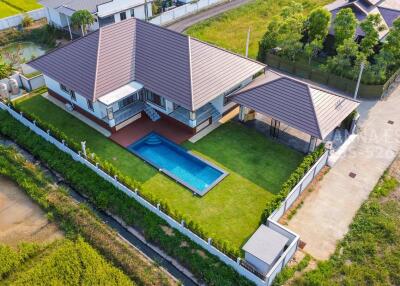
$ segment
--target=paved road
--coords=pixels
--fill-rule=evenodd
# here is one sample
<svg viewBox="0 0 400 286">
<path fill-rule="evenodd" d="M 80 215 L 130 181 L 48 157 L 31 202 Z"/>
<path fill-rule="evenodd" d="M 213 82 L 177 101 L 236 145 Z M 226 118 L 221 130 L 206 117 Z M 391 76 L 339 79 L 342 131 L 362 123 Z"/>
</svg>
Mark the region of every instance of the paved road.
<svg viewBox="0 0 400 286">
<path fill-rule="evenodd" d="M 215 16 L 226 11 L 233 9 L 251 1 L 252 0 L 233 0 L 222 4 L 192 15 L 166 27 L 170 29 L 178 32 L 182 32 L 191 26 L 199 22 Z"/>
<path fill-rule="evenodd" d="M 348 227 L 357 211 L 378 181 L 380 177 L 389 166 L 400 151 L 400 86 L 387 100 L 378 102 L 369 110 L 367 118 L 361 124 L 361 131 L 346 153 L 339 160 L 321 182 L 320 188 L 311 193 L 305 200 L 303 205 L 289 223 L 288 228 L 299 234 L 302 240 L 306 243 L 305 250 L 318 259 L 328 259 L 335 249 L 337 241 L 343 238 L 348 231 Z M 356 173 L 355 179 L 349 176 L 350 171 Z M 393 124 L 388 124 L 389 120 L 393 121 Z"/>
</svg>

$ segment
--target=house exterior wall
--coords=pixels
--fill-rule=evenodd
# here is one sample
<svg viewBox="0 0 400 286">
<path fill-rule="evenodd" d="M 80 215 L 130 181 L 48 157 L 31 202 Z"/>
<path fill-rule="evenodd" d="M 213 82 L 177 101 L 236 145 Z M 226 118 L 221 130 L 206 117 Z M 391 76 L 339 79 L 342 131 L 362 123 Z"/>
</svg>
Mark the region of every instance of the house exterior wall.
<svg viewBox="0 0 400 286">
<path fill-rule="evenodd" d="M 47 7 L 46 8 L 46 15 L 48 22 L 58 27 L 64 27 L 61 17 L 60 13 L 59 13 L 54 9 Z"/>
<path fill-rule="evenodd" d="M 75 91 L 76 102 L 72 100 L 70 94 L 67 93 L 61 89 L 60 84 L 59 82 L 45 75 L 44 74 L 44 79 L 47 87 L 51 90 L 59 95 L 69 102 L 80 107 L 80 108 L 94 116 L 99 119 L 103 119 L 106 115 L 105 107 L 98 102 L 94 102 L 93 105 L 93 111 L 88 108 L 86 98 Z"/>
<path fill-rule="evenodd" d="M 102 18 L 107 16 L 114 15 L 115 22 L 121 21 L 120 16 L 120 12 L 126 12 L 126 19 L 132 18 L 131 17 L 130 9 L 134 9 L 134 17 L 141 19 L 145 19 L 145 5 L 144 0 L 115 0 L 108 2 L 98 6 L 98 16 Z M 152 15 L 151 1 L 148 1 L 147 5 L 148 11 L 148 17 L 151 17 Z"/>
</svg>

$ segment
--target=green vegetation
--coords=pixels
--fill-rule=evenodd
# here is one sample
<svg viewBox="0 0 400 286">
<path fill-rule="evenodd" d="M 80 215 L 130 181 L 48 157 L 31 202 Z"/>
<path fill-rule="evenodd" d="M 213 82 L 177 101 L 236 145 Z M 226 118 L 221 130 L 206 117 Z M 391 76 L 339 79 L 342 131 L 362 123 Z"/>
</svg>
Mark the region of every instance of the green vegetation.
<svg viewBox="0 0 400 286">
<path fill-rule="evenodd" d="M 38 2 L 37 0 L 0 0 L 0 18 L 2 18 L 7 17 L 37 9 L 42 7 Z"/>
<path fill-rule="evenodd" d="M 298 263 L 292 266 L 288 266 L 283 269 L 277 276 L 274 281 L 273 286 L 284 285 L 289 279 L 293 278 L 296 272 L 300 272 L 304 270 L 309 264 L 311 260 L 311 256 L 307 253 L 304 258 Z"/>
<path fill-rule="evenodd" d="M 364 203 L 358 212 L 351 225 L 349 233 L 346 236 L 339 244 L 336 251 L 328 261 L 320 262 L 316 270 L 305 273 L 303 277 L 296 279 L 294 285 L 398 285 L 400 280 L 400 207 L 398 181 L 389 175 L 385 174 L 370 195 L 369 199 Z"/>
<path fill-rule="evenodd" d="M 44 163 L 57 173 L 61 174 L 74 189 L 90 199 L 90 201 L 101 209 L 115 214 L 122 218 L 127 224 L 141 230 L 147 240 L 157 245 L 167 253 L 172 256 L 189 269 L 197 279 L 208 285 L 253 285 L 248 280 L 241 276 L 230 267 L 223 263 L 216 257 L 205 251 L 187 237 L 170 228 L 165 221 L 119 190 L 85 166 L 74 160 L 70 156 L 56 148 L 53 144 L 36 135 L 26 127 L 11 117 L 7 112 L 3 111 L 0 115 L 0 133 L 10 138 L 22 147 L 32 153 L 36 158 Z M 21 165 L 13 163 L 10 174 L 19 169 Z M 82 217 L 80 227 L 85 225 L 86 219 Z M 75 212 L 67 209 L 64 214 Z M 21 175 L 22 184 L 25 181 Z M 61 202 L 58 206 L 64 206 Z M 30 195 L 36 200 L 35 196 Z"/>
<path fill-rule="evenodd" d="M 259 225 L 261 216 L 267 202 L 271 201 L 294 169 L 298 166 L 304 156 L 287 147 L 268 139 L 254 130 L 244 127 L 237 123 L 229 123 L 222 126 L 195 144 L 188 143 L 184 146 L 228 171 L 229 175 L 204 197 L 199 198 L 183 187 L 145 163 L 124 148 L 117 145 L 93 129 L 40 96 L 33 96 L 17 102 L 16 106 L 23 111 L 25 115 L 32 114 L 43 122 L 47 122 L 76 142 L 86 141 L 89 148 L 95 152 L 97 156 L 110 162 L 119 170 L 134 181 L 138 181 L 141 185 L 140 190 L 143 196 L 155 203 L 160 202 L 164 210 L 168 212 L 178 220 L 184 219 L 194 231 L 206 239 L 211 237 L 216 245 L 222 249 L 228 250 L 238 256 L 240 247 Z M 120 180 L 124 177 L 117 175 Z"/>
<path fill-rule="evenodd" d="M 216 45 L 243 55 L 245 51 L 247 32 L 250 26 L 251 29 L 251 35 L 249 49 L 249 57 L 256 58 L 258 53 L 259 43 L 268 25 L 274 16 L 278 15 L 282 12 L 282 7 L 287 6 L 293 2 L 289 0 L 255 0 L 240 7 L 224 13 L 208 20 L 206 20 L 189 28 L 186 33 L 194 37 Z M 331 2 L 331 0 L 297 0 L 294 2 L 303 4 L 305 14 L 316 7 L 325 5 Z"/>
<path fill-rule="evenodd" d="M 36 71 L 31 73 L 25 74 L 24 75 L 25 77 L 29 79 L 30 79 L 37 76 L 43 74 L 39 71 Z"/>
<path fill-rule="evenodd" d="M 52 181 L 44 176 L 42 172 L 34 165 L 28 162 L 14 149 L 0 146 L 0 175 L 6 176 L 12 180 L 46 211 L 50 219 L 54 219 L 64 231 L 67 236 L 74 239 L 81 236 L 106 258 L 121 269 L 134 281 L 141 285 L 174 285 L 175 283 L 160 269 L 149 261 L 140 253 L 123 242 L 118 235 L 103 223 L 98 220 L 84 205 L 78 205 L 66 194 L 65 190 L 54 185 Z"/>
<path fill-rule="evenodd" d="M 0 284 L 5 285 L 43 285 L 43 283 L 51 285 L 132 285 L 132 281 L 119 270 L 107 262 L 88 244 L 79 238 L 74 241 L 67 239 L 56 241 L 48 245 L 28 244 L 21 244 L 16 250 L 4 245 L 0 245 Z"/>
</svg>

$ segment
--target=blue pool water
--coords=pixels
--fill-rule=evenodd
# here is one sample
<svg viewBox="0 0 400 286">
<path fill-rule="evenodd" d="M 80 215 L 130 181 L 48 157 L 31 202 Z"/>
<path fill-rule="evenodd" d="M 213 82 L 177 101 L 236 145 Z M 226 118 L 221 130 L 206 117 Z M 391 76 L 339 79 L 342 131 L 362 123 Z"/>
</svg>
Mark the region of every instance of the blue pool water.
<svg viewBox="0 0 400 286">
<path fill-rule="evenodd" d="M 128 147 L 129 150 L 174 179 L 200 195 L 204 195 L 208 191 L 227 175 L 227 173 L 217 167 L 213 166 L 209 163 L 191 154 L 185 149 L 156 133 L 150 133 L 150 134 L 141 139 Z"/>
</svg>

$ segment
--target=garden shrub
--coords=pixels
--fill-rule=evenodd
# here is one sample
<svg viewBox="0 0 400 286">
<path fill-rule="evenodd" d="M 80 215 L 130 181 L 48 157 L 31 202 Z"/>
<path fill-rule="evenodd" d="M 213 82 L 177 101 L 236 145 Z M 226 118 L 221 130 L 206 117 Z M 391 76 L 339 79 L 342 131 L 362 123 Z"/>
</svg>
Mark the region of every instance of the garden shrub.
<svg viewBox="0 0 400 286">
<path fill-rule="evenodd" d="M 320 157 L 324 154 L 325 150 L 324 144 L 320 144 L 315 151 L 305 156 L 302 162 L 290 176 L 282 185 L 280 192 L 271 200 L 267 204 L 265 209 L 262 215 L 262 221 L 266 221 L 271 214 L 278 208 L 279 208 L 281 203 L 285 200 L 287 196 L 290 192 L 299 182 L 303 177 L 311 168 L 315 162 L 317 162 Z"/>
<path fill-rule="evenodd" d="M 157 245 L 167 253 L 175 258 L 192 272 L 197 279 L 208 285 L 253 285 L 253 283 L 237 273 L 229 266 L 223 263 L 216 257 L 207 252 L 180 232 L 173 230 L 173 235 L 166 234 L 162 227 L 170 227 L 167 223 L 159 217 L 125 194 L 84 165 L 76 161 L 53 145 L 34 133 L 11 117 L 7 112 L 3 111 L 0 114 L 0 133 L 12 139 L 22 147 L 28 150 L 37 158 L 48 165 L 52 169 L 62 175 L 65 179 L 75 190 L 89 198 L 95 205 L 100 204 L 102 210 L 109 211 L 119 216 L 129 225 L 141 230 L 148 241 Z M 227 250 L 231 249 L 228 243 L 224 242 L 214 241 L 214 244 Z"/>
</svg>

